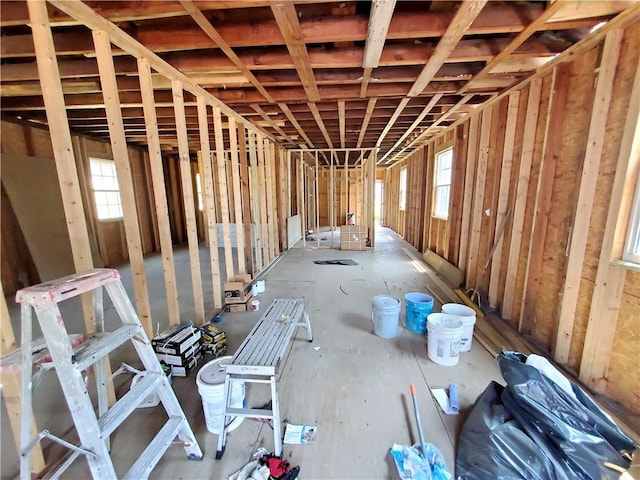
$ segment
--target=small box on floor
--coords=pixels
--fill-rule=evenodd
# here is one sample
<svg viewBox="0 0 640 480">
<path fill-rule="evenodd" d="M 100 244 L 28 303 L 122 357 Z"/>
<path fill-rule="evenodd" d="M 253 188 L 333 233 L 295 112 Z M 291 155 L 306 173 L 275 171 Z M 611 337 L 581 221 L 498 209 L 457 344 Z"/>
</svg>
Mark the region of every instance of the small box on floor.
<svg viewBox="0 0 640 480">
<path fill-rule="evenodd" d="M 340 246 L 341 250 L 346 250 L 357 251 L 366 249 L 367 231 L 367 227 L 360 225 L 344 225 L 340 227 Z"/>
<path fill-rule="evenodd" d="M 225 304 L 246 304 L 249 299 L 251 298 L 252 294 L 250 282 L 251 282 L 251 275 L 246 274 L 244 275 L 240 275 L 233 277 L 228 281 L 224 283 L 224 288 Z"/>
<path fill-rule="evenodd" d="M 236 303 L 228 304 L 227 307 L 228 311 L 232 313 L 237 313 L 249 311 L 251 310 L 251 305 L 252 297 L 248 297 L 250 298 L 244 303 Z"/>
<path fill-rule="evenodd" d="M 225 354 L 226 352 L 226 333 L 217 327 L 211 324 L 208 324 L 201 327 L 202 333 L 202 352 L 212 354 L 216 358 Z"/>
</svg>

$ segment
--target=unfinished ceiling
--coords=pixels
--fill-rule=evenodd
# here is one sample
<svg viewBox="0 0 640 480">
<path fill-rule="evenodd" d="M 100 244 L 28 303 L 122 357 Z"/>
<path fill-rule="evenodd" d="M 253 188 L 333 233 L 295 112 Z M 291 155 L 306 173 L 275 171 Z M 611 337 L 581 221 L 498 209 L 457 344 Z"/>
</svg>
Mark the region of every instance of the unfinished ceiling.
<svg viewBox="0 0 640 480">
<path fill-rule="evenodd" d="M 413 151 L 426 140 L 496 94 L 516 84 L 634 2 L 559 1 L 555 2 L 411 1 L 380 0 L 372 2 L 183 0 L 179 1 L 91 1 L 85 3 L 253 123 L 290 148 L 380 148 L 378 157 L 380 165 L 391 165 Z M 53 6 L 48 5 L 69 121 L 73 131 L 108 139 L 108 128 L 91 30 Z M 3 118 L 42 123 L 47 123 L 25 1 L 1 2 L 1 89 Z M 147 141 L 136 59 L 114 47 L 114 58 L 127 141 L 144 146 Z M 170 81 L 157 74 L 154 88 L 161 144 L 166 151 L 178 150 Z M 196 99 L 185 91 L 187 123 L 192 150 L 199 149 Z"/>
</svg>

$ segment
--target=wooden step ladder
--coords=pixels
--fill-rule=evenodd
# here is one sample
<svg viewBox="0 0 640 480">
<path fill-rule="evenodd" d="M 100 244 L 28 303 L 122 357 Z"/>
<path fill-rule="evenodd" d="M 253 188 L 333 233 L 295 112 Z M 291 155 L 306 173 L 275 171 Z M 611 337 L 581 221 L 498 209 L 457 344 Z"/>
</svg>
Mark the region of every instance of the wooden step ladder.
<svg viewBox="0 0 640 480">
<path fill-rule="evenodd" d="M 72 453 L 56 472 L 56 477 L 81 455 L 86 457 L 93 479 L 117 478 L 110 454 L 109 437 L 150 394 L 157 393 L 168 416 L 168 420 L 123 478 L 136 479 L 146 478 L 177 436 L 190 460 L 201 460 L 203 455 L 174 392 L 156 357 L 146 334 L 120 280 L 119 271 L 111 269 L 95 269 L 85 273 L 73 275 L 19 290 L 16 295 L 16 301 L 21 304 L 22 346 L 32 346 L 15 353 L 21 358 L 23 411 L 31 412 L 31 392 L 34 345 L 32 341 L 32 309 L 35 310 L 50 356 L 44 364 L 56 371 L 80 440 L 79 445 L 74 445 L 44 430 L 31 439 L 31 420 L 28 414 L 21 417 L 21 449 L 20 470 L 22 479 L 30 479 L 30 452 L 41 439 L 48 438 L 71 449 Z M 107 360 L 109 353 L 130 340 L 145 368 L 143 378 L 112 406 L 108 407 L 108 379 Z M 57 303 L 90 292 L 93 296 L 96 334 L 89 335 L 79 346 L 72 344 L 74 337 L 68 333 Z M 104 332 L 103 286 L 107 292 L 123 325 L 111 332 Z M 99 410 L 96 414 L 81 372 L 95 365 Z M 12 358 L 3 358 L 2 364 L 10 363 Z"/>
</svg>

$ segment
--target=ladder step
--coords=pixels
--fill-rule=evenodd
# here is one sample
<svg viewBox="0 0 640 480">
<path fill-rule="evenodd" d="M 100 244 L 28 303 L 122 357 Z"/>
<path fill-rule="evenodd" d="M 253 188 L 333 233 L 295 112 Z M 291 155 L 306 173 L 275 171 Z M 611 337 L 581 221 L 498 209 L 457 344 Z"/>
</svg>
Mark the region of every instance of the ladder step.
<svg viewBox="0 0 640 480">
<path fill-rule="evenodd" d="M 76 358 L 80 371 L 82 371 L 94 364 L 137 334 L 140 330 L 140 326 L 136 324 L 125 324 L 112 332 L 101 334 L 96 334 L 89 339 L 85 343 L 81 345 L 81 349 L 76 354 Z"/>
<path fill-rule="evenodd" d="M 162 381 L 165 375 L 163 372 L 146 371 L 141 381 L 134 386 L 109 409 L 99 420 L 102 438 L 106 439 L 147 397 L 150 394 L 155 391 Z"/>
<path fill-rule="evenodd" d="M 179 416 L 172 416 L 162 428 L 156 436 L 147 447 L 124 477 L 127 480 L 138 480 L 143 478 L 147 478 L 160 459 L 176 437 L 185 420 Z"/>
<path fill-rule="evenodd" d="M 273 411 L 265 409 L 253 409 L 231 408 L 227 408 L 226 414 L 230 416 L 235 416 L 255 418 L 273 418 Z"/>
</svg>

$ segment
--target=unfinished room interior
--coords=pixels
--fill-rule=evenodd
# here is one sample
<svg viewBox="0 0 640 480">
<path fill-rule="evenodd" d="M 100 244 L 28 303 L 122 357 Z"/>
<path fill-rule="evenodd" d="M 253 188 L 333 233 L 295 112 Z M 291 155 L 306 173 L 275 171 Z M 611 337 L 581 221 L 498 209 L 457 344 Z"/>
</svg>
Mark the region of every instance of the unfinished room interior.
<svg viewBox="0 0 640 480">
<path fill-rule="evenodd" d="M 133 1 L 25 0 L 0 3 L 1 187 L 1 479 L 64 478 L 497 479 L 639 479 L 640 409 L 640 5 L 638 1 L 547 0 L 489 1 L 160 0 Z"/>
</svg>

